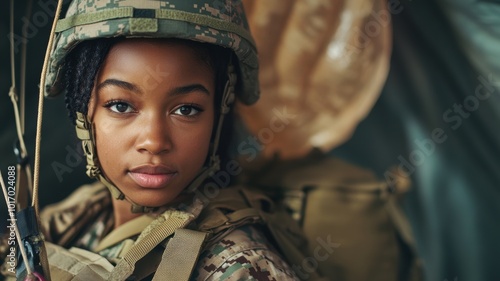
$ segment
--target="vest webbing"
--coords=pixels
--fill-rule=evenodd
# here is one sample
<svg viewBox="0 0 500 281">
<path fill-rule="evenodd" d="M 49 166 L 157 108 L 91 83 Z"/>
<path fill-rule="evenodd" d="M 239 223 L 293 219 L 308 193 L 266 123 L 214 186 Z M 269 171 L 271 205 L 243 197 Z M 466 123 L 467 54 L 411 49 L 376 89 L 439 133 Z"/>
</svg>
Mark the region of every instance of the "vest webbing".
<svg viewBox="0 0 500 281">
<path fill-rule="evenodd" d="M 128 238 L 138 234 L 151 223 L 155 219 L 152 217 L 147 215 L 143 215 L 136 218 L 122 225 L 115 229 L 103 238 L 96 248 L 94 250 L 95 252 L 99 252 L 107 248 Z"/>
<path fill-rule="evenodd" d="M 132 274 L 135 268 L 136 261 L 138 261 L 151 251 L 167 237 L 173 234 L 178 229 L 184 227 L 189 223 L 191 216 L 185 213 L 177 211 L 171 211 L 167 219 L 162 224 L 155 228 L 146 236 L 132 247 L 118 263 L 110 275 L 109 280 L 112 281 L 119 281 L 124 280 Z"/>
<path fill-rule="evenodd" d="M 153 281 L 181 281 L 185 280 L 188 281 L 191 274 L 197 261 L 203 245 L 208 233 L 185 229 L 177 229 L 174 236 L 168 244 L 162 256 L 161 262 L 154 276 Z"/>
</svg>

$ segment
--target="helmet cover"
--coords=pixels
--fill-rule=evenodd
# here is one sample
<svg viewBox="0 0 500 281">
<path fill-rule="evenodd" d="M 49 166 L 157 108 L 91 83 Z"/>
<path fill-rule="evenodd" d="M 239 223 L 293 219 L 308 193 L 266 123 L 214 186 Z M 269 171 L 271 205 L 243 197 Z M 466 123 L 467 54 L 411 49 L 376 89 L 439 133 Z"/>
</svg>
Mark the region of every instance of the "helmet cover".
<svg viewBox="0 0 500 281">
<path fill-rule="evenodd" d="M 90 39 L 118 37 L 177 38 L 209 43 L 232 49 L 238 58 L 239 64 L 239 76 L 237 88 L 237 95 L 240 101 L 246 104 L 253 104 L 259 97 L 258 70 L 258 61 L 255 43 L 250 33 L 243 6 L 241 1 L 223 0 L 204 0 L 200 1 L 192 0 L 136 0 L 74 0 L 70 5 L 64 19 L 59 19 L 56 28 L 57 36 L 50 57 L 45 86 L 45 96 L 52 97 L 59 95 L 64 89 L 60 83 L 60 73 L 63 66 L 65 57 L 79 42 Z"/>
</svg>

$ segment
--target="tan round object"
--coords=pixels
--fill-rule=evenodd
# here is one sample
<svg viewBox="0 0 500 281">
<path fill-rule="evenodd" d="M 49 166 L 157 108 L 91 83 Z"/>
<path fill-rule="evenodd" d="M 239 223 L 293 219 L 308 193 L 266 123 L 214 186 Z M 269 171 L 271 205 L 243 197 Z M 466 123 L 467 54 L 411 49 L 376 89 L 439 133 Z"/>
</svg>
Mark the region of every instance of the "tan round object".
<svg viewBox="0 0 500 281">
<path fill-rule="evenodd" d="M 379 95 L 388 73 L 391 48 L 391 18 L 385 1 L 352 0 L 348 1 L 330 0 L 290 1 L 285 5 L 280 1 L 251 0 L 245 2 L 251 29 L 258 47 L 260 64 L 261 98 L 258 103 L 250 107 L 238 104 L 238 112 L 252 133 L 260 140 L 264 147 L 263 154 L 268 156 L 277 152 L 284 158 L 302 157 L 314 147 L 327 151 L 341 144 L 350 138 L 358 123 L 368 114 Z"/>
</svg>

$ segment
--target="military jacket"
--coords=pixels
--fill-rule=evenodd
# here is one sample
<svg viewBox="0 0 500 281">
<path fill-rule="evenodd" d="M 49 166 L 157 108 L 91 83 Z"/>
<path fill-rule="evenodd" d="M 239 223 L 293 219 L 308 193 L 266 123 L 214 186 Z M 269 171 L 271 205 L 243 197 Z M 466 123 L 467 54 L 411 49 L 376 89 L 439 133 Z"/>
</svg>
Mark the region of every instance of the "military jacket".
<svg viewBox="0 0 500 281">
<path fill-rule="evenodd" d="M 76 247 L 97 253 L 108 260 L 115 265 L 131 246 L 146 233 L 152 229 L 160 218 L 162 211 L 147 215 L 143 215 L 138 221 L 137 228 L 126 234 L 119 228 L 113 230 L 113 220 L 110 194 L 100 182 L 90 185 L 82 186 L 64 201 L 47 207 L 41 213 L 43 227 L 45 231 L 46 240 L 67 248 Z M 190 279 L 191 280 L 297 280 L 294 273 L 262 232 L 259 224 L 245 224 L 216 235 L 205 243 Z M 161 254 L 147 256 L 136 267 L 136 280 L 150 280 L 156 268 L 147 269 L 153 264 L 157 264 L 168 239 L 154 250 Z M 197 219 L 203 211 L 203 202 L 190 199 L 170 207 L 191 214 L 193 219 L 186 228 L 197 229 Z M 118 241 L 108 242 L 112 232 L 119 232 L 121 236 Z"/>
</svg>

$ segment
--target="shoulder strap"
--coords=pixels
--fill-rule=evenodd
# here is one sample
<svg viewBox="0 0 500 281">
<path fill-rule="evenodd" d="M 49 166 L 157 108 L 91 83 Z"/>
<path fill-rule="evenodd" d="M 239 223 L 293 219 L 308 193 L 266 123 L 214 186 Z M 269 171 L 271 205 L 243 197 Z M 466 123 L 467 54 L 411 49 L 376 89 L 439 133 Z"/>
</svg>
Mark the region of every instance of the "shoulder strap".
<svg viewBox="0 0 500 281">
<path fill-rule="evenodd" d="M 255 191 L 242 187 L 234 187 L 221 190 L 218 196 L 211 200 L 204 213 L 200 225 L 200 229 L 214 233 L 212 240 L 217 239 L 229 230 L 246 224 L 255 223 L 263 223 L 266 227 L 270 235 L 268 236 L 274 244 L 290 264 L 300 264 L 308 257 L 307 240 L 299 226 L 283 208 L 275 203 L 261 192 Z M 320 276 L 318 272 L 314 271 L 309 274 L 310 280 L 327 280 Z"/>
<path fill-rule="evenodd" d="M 162 256 L 161 262 L 153 278 L 153 281 L 159 281 L 161 280 L 170 281 L 168 280 L 177 281 L 189 280 L 189 278 L 197 261 L 203 245 L 208 233 L 185 229 L 177 229 L 174 236 L 168 244 Z"/>
<path fill-rule="evenodd" d="M 211 200 L 202 212 L 198 220 L 198 230 L 211 232 L 215 234 L 219 233 L 229 228 L 232 228 L 251 223 L 262 221 L 258 209 L 253 207 L 246 194 L 246 191 L 241 187 L 234 187 L 220 190 L 219 194 Z M 268 200 L 269 205 L 273 203 Z M 252 197 L 250 200 L 257 199 Z"/>
<path fill-rule="evenodd" d="M 178 229 L 186 226 L 192 217 L 185 213 L 173 210 L 168 215 L 165 221 L 153 229 L 133 246 L 118 263 L 110 275 L 109 281 L 119 281 L 124 280 L 132 274 L 135 268 L 135 264 L 155 248 L 159 244 L 172 234 Z"/>
<path fill-rule="evenodd" d="M 94 251 L 99 252 L 117 243 L 135 235 L 137 235 L 151 223 L 155 219 L 147 215 L 143 215 L 136 218 L 126 223 L 115 229 L 103 238 Z"/>
</svg>

